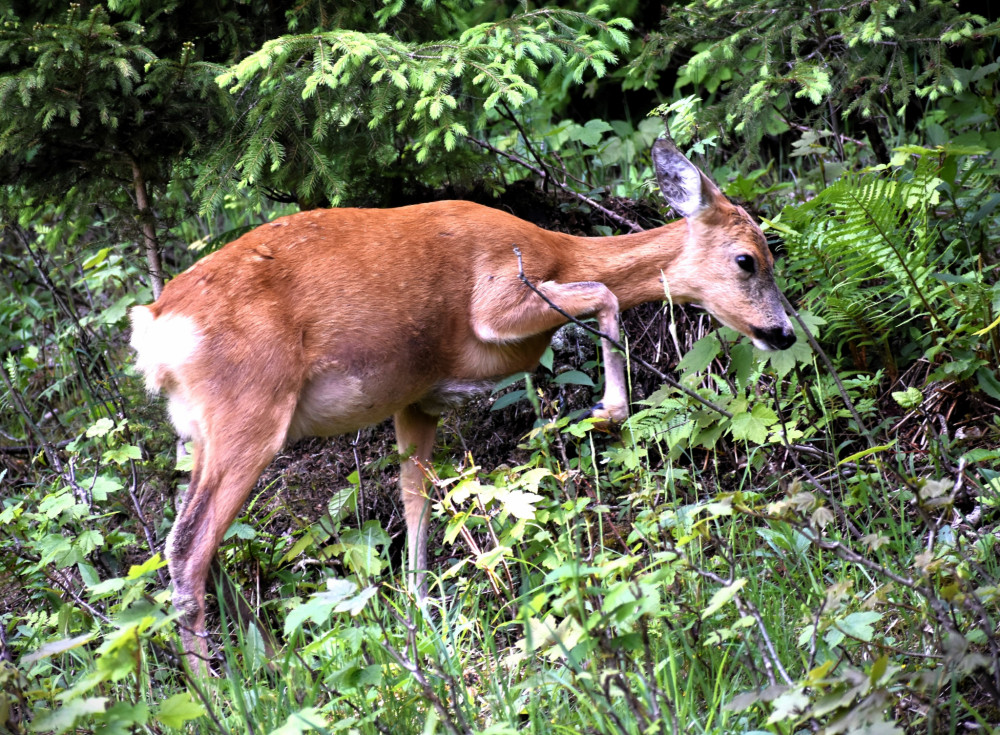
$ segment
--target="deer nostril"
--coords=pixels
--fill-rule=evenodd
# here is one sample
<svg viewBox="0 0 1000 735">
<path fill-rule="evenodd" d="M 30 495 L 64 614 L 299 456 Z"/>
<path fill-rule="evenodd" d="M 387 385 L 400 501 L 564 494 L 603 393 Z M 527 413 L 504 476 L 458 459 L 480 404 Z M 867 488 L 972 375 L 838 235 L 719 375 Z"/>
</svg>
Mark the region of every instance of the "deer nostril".
<svg viewBox="0 0 1000 735">
<path fill-rule="evenodd" d="M 790 325 L 786 327 L 775 327 L 764 329 L 753 327 L 752 330 L 754 336 L 763 341 L 774 349 L 779 350 L 783 350 L 792 346 L 796 341 L 796 337 Z"/>
</svg>

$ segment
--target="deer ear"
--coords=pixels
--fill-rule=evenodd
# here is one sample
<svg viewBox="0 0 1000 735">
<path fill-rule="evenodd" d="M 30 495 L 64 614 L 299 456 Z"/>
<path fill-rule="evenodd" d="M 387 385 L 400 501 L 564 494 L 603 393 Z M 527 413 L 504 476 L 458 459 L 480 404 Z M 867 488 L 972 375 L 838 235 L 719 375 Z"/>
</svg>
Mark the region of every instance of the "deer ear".
<svg viewBox="0 0 1000 735">
<path fill-rule="evenodd" d="M 717 187 L 693 164 L 680 152 L 670 139 L 660 138 L 653 144 L 652 155 L 656 176 L 661 192 L 666 200 L 682 217 L 689 218 L 695 216 L 710 206 L 713 197 L 718 191 Z"/>
</svg>

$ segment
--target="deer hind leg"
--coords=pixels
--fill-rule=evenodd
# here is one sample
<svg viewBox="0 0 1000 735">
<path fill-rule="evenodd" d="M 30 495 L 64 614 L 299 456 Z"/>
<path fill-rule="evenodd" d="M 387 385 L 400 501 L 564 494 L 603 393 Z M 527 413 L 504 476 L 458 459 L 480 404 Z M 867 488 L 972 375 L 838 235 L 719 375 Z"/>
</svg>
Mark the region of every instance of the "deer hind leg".
<svg viewBox="0 0 1000 735">
<path fill-rule="evenodd" d="M 189 487 L 167 540 L 166 553 L 174 588 L 173 603 L 183 614 L 180 623 L 182 641 L 192 670 L 204 672 L 208 654 L 205 629 L 205 604 L 206 584 L 211 565 L 223 536 L 238 513 L 261 473 L 283 444 L 294 404 L 290 400 L 287 407 L 276 407 L 271 411 L 238 421 L 236 410 L 218 412 L 233 423 L 215 432 L 208 431 L 202 440 L 195 443 L 193 468 Z M 262 405 L 273 405 L 271 400 L 258 395 Z"/>
<path fill-rule="evenodd" d="M 411 589 L 418 599 L 426 597 L 427 542 L 429 511 L 430 504 L 426 489 L 425 475 L 422 466 L 428 466 L 431 460 L 438 421 L 438 416 L 430 414 L 414 404 L 396 413 L 394 417 L 398 447 L 401 455 L 400 484 L 407 530 L 408 563 L 407 570 Z"/>
<path fill-rule="evenodd" d="M 597 282 L 560 283 L 548 281 L 535 285 L 544 299 L 519 282 L 515 284 L 508 282 L 477 289 L 473 307 L 473 327 L 478 337 L 486 342 L 501 344 L 514 342 L 553 330 L 566 323 L 566 318 L 544 300 L 547 299 L 564 312 L 575 318 L 595 317 L 602 334 L 617 342 L 619 338 L 619 306 L 617 298 L 604 284 Z M 602 338 L 601 345 L 606 374 L 604 395 L 591 414 L 598 418 L 622 421 L 628 416 L 628 408 L 624 356 L 614 349 L 609 339 Z"/>
</svg>

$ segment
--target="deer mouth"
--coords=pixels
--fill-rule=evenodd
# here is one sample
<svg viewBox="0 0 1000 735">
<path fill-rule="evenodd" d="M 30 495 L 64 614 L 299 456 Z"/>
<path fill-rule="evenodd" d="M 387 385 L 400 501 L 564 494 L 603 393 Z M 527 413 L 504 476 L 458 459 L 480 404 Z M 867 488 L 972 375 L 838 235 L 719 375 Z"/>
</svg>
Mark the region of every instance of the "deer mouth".
<svg viewBox="0 0 1000 735">
<path fill-rule="evenodd" d="M 752 340 L 755 346 L 763 350 L 770 351 L 777 351 L 786 349 L 792 346 L 796 341 L 796 337 L 790 324 L 788 325 L 773 327 L 762 329 L 755 326 L 751 327 L 752 333 Z"/>
</svg>

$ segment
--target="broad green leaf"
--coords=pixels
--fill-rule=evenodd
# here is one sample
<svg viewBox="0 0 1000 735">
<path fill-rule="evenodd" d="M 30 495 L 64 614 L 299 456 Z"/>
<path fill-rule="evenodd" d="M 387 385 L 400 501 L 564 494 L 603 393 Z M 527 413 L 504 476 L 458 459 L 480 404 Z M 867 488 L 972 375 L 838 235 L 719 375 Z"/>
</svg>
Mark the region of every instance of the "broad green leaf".
<svg viewBox="0 0 1000 735">
<path fill-rule="evenodd" d="M 195 700 L 191 694 L 185 691 L 174 695 L 164 701 L 157 712 L 156 719 L 166 726 L 173 728 L 180 728 L 186 722 L 203 716 L 206 711 L 201 703 Z"/>
<path fill-rule="evenodd" d="M 107 500 L 108 495 L 112 494 L 122 489 L 123 485 L 118 479 L 104 475 L 98 475 L 94 480 L 91 488 L 91 492 L 95 501 L 100 502 Z"/>
<path fill-rule="evenodd" d="M 256 530 L 251 526 L 245 523 L 236 520 L 229 528 L 224 537 L 224 541 L 235 537 L 244 540 L 250 540 L 256 537 Z"/>
<path fill-rule="evenodd" d="M 126 578 L 131 580 L 136 579 L 162 568 L 168 564 L 158 552 L 141 564 L 131 566 Z"/>
<path fill-rule="evenodd" d="M 519 490 L 514 490 L 502 494 L 499 498 L 502 504 L 503 509 L 516 518 L 530 520 L 535 517 L 535 510 L 534 503 L 542 500 L 544 496 Z"/>
<path fill-rule="evenodd" d="M 577 370 L 569 370 L 556 376 L 554 382 L 557 384 L 565 384 L 582 385 L 590 387 L 594 387 L 594 382 L 587 374 Z"/>
<path fill-rule="evenodd" d="M 502 396 L 495 401 L 491 408 L 492 411 L 499 411 L 523 399 L 527 396 L 527 391 L 523 389 L 512 391 Z"/>
<path fill-rule="evenodd" d="M 993 370 L 987 367 L 980 367 L 976 373 L 977 383 L 982 390 L 993 399 L 1000 400 L 1000 381 Z"/>
<path fill-rule="evenodd" d="M 89 439 L 97 436 L 104 436 L 111 432 L 114 428 L 114 422 L 110 419 L 106 417 L 99 419 L 86 430 L 86 435 Z"/>
<path fill-rule="evenodd" d="M 103 248 L 83 261 L 82 268 L 85 270 L 89 270 L 95 268 L 105 261 L 111 250 L 111 248 Z"/>
<path fill-rule="evenodd" d="M 709 605 L 702 611 L 701 616 L 703 620 L 716 612 L 733 599 L 738 592 L 746 585 L 746 579 L 741 578 L 736 580 L 731 584 L 716 591 L 709 602 Z"/>
<path fill-rule="evenodd" d="M 284 628 L 284 635 L 288 636 L 308 621 L 318 624 L 324 623 L 340 604 L 354 596 L 358 588 L 357 584 L 351 581 L 343 579 L 332 578 L 327 580 L 327 589 L 311 596 L 308 601 L 298 605 L 291 610 L 286 617 Z"/>
<path fill-rule="evenodd" d="M 478 568 L 490 570 L 494 569 L 504 556 L 509 555 L 513 550 L 509 547 L 501 545 L 489 551 L 478 555 L 475 560 L 475 564 Z"/>
<path fill-rule="evenodd" d="M 714 333 L 710 333 L 696 342 L 684 356 L 677 366 L 677 370 L 681 372 L 699 372 L 707 368 L 711 361 L 719 355 L 721 350 L 721 345 L 718 338 Z"/>
<path fill-rule="evenodd" d="M 35 717 L 28 726 L 30 731 L 49 733 L 53 735 L 59 735 L 73 728 L 78 718 L 105 712 L 107 705 L 107 697 L 95 697 L 93 698 L 73 698 L 57 710 L 45 712 Z"/>
<path fill-rule="evenodd" d="M 104 541 L 103 535 L 97 529 L 87 529 L 80 532 L 74 540 L 74 545 L 81 554 L 86 555 L 92 552 L 103 545 Z"/>
<path fill-rule="evenodd" d="M 328 722 L 317 707 L 309 707 L 293 713 L 288 716 L 284 724 L 270 731 L 269 735 L 300 735 L 318 730 L 326 732 L 330 726 Z"/>
<path fill-rule="evenodd" d="M 139 447 L 129 444 L 112 449 L 104 453 L 102 460 L 106 462 L 114 462 L 117 464 L 124 464 L 129 460 L 141 460 L 142 456 Z"/>
<path fill-rule="evenodd" d="M 768 724 L 773 724 L 784 721 L 796 721 L 800 715 L 805 712 L 809 704 L 809 699 L 807 695 L 798 690 L 793 690 L 785 693 L 776 698 L 772 703 L 772 711 L 767 721 Z"/>
<path fill-rule="evenodd" d="M 751 412 L 745 412 L 734 415 L 730 423 L 730 428 L 733 438 L 737 440 L 745 440 L 755 444 L 761 445 L 766 442 L 768 433 L 768 424 L 763 421 Z"/>
<path fill-rule="evenodd" d="M 39 660 L 68 651 L 83 645 L 90 641 L 95 636 L 89 633 L 69 638 L 65 638 L 49 642 L 41 646 L 37 649 L 21 658 L 21 662 L 26 666 Z"/>
<path fill-rule="evenodd" d="M 837 621 L 835 625 L 840 631 L 856 639 L 866 642 L 870 642 L 873 639 L 874 631 L 872 624 L 878 621 L 882 618 L 882 614 L 874 611 L 853 612 L 841 620 Z"/>
</svg>

